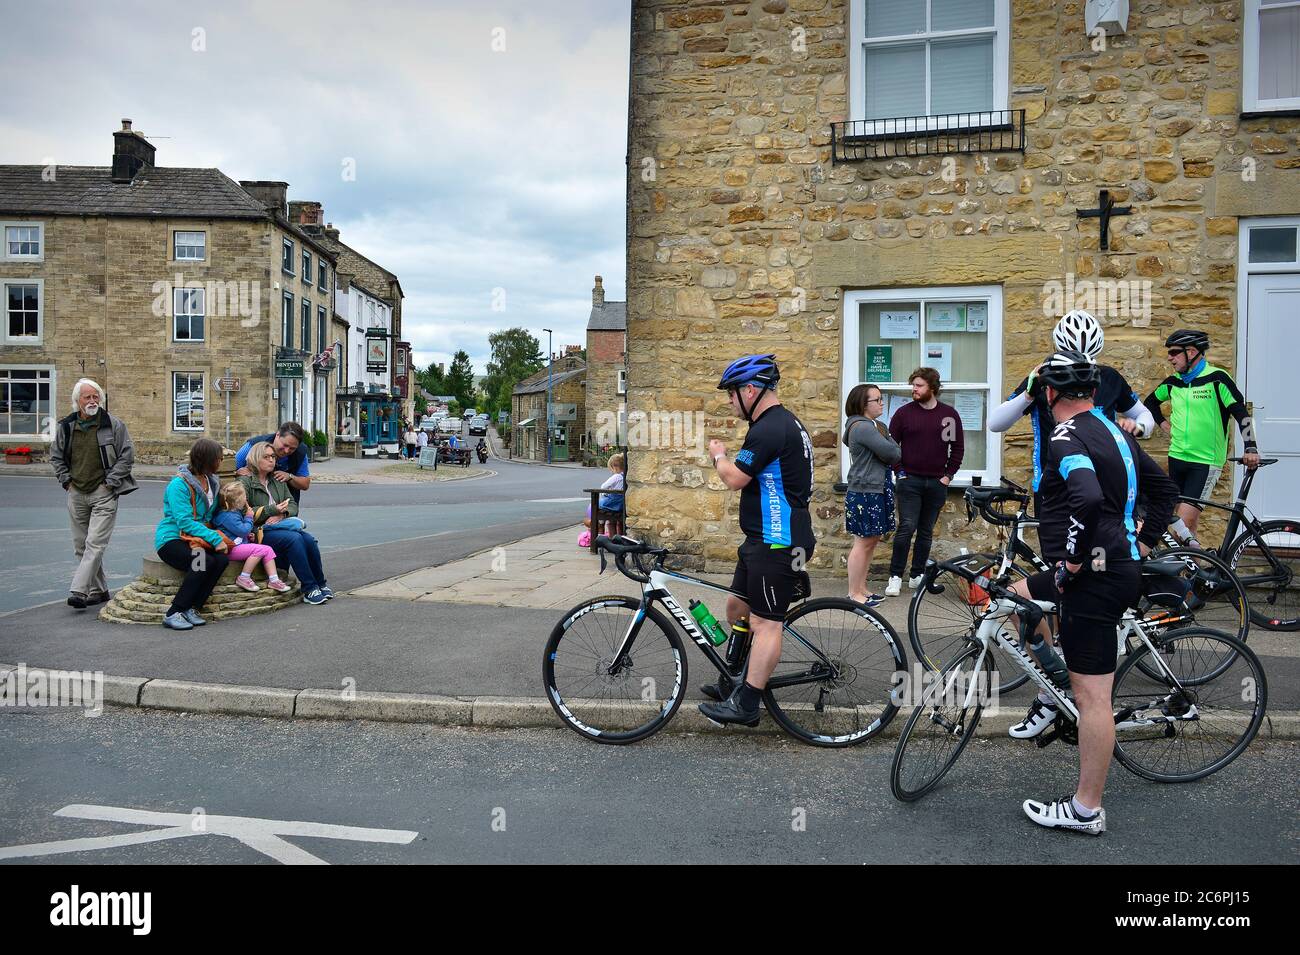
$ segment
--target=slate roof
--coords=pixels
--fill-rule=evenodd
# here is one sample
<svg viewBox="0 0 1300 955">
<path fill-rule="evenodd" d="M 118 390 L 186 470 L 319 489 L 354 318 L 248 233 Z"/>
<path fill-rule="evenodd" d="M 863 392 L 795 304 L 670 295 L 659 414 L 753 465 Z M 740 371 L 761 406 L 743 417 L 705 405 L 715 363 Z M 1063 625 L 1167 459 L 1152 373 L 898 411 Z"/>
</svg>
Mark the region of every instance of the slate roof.
<svg viewBox="0 0 1300 955">
<path fill-rule="evenodd" d="M 0 214 L 40 214 L 259 219 L 269 216 L 264 205 L 216 168 L 151 167 L 140 171 L 131 183 L 113 182 L 110 167 L 86 166 L 55 166 L 53 182 L 42 179 L 43 165 L 0 165 Z"/>
<path fill-rule="evenodd" d="M 515 386 L 511 394 L 518 395 L 545 392 L 547 388 L 547 375 L 544 371 L 532 377 L 538 380 L 526 379 Z M 561 382 L 585 375 L 587 368 L 584 366 L 564 372 L 556 372 L 551 379 L 551 389 L 557 388 Z"/>
<path fill-rule="evenodd" d="M 626 331 L 626 301 L 606 301 L 603 308 L 593 307 L 590 314 L 587 330 L 612 331 Z"/>
</svg>

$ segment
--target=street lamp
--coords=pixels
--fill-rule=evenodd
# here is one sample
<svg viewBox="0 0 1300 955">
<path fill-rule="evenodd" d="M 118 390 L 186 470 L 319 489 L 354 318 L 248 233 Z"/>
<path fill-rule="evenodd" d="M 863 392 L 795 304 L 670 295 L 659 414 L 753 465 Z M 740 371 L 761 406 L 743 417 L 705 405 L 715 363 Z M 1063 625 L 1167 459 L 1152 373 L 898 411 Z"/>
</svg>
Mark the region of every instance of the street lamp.
<svg viewBox="0 0 1300 955">
<path fill-rule="evenodd" d="M 547 464 L 552 463 L 552 433 L 553 425 L 551 417 L 551 407 L 553 368 L 552 329 L 544 328 L 548 335 L 548 370 L 546 412 L 546 421 L 547 429 L 546 434 Z"/>
</svg>

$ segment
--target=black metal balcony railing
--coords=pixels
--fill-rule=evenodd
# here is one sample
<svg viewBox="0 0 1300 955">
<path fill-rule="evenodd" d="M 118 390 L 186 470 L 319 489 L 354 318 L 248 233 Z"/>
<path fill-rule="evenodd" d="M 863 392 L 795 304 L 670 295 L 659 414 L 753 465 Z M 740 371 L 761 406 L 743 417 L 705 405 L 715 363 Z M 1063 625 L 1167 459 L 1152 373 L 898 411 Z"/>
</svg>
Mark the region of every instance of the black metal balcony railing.
<svg viewBox="0 0 1300 955">
<path fill-rule="evenodd" d="M 832 163 L 923 156 L 1025 150 L 1025 109 L 1016 110 L 982 111 L 832 123 Z"/>
</svg>

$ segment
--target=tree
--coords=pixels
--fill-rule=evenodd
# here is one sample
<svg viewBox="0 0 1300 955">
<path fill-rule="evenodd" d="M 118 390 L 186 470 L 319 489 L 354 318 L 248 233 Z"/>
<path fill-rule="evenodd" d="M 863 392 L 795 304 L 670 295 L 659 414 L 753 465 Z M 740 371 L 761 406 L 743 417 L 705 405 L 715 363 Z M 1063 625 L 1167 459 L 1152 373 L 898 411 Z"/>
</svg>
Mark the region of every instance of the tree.
<svg viewBox="0 0 1300 955">
<path fill-rule="evenodd" d="M 487 363 L 483 391 L 489 398 L 489 406 L 493 412 L 510 409 L 510 397 L 517 382 L 541 369 L 544 364 L 539 341 L 525 329 L 516 327 L 492 333 L 488 336 L 493 358 Z"/>
<path fill-rule="evenodd" d="M 445 378 L 445 385 L 448 394 L 454 395 L 461 407 L 468 407 L 473 405 L 474 386 L 474 375 L 468 354 L 462 350 L 457 350 Z"/>
<path fill-rule="evenodd" d="M 427 369 L 417 370 L 416 375 L 417 383 L 432 395 L 447 394 L 445 378 L 438 364 L 431 362 Z"/>
</svg>

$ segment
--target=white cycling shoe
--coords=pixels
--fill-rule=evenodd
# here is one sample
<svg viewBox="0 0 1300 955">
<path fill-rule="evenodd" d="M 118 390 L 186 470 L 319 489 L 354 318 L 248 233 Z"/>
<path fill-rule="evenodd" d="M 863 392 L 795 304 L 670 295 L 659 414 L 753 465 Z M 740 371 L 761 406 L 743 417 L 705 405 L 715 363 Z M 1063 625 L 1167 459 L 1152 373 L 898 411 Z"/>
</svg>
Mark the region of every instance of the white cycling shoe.
<svg viewBox="0 0 1300 955">
<path fill-rule="evenodd" d="M 1052 725 L 1058 713 L 1058 709 L 1054 704 L 1045 702 L 1036 697 L 1031 704 L 1028 712 L 1022 721 L 1010 727 L 1008 732 L 1012 738 L 1021 739 L 1030 739 L 1039 735 Z"/>
<path fill-rule="evenodd" d="M 1098 836 L 1105 832 L 1106 820 L 1104 808 L 1100 808 L 1091 816 L 1082 816 L 1075 811 L 1072 794 L 1046 804 L 1029 798 L 1021 804 L 1027 816 L 1042 827 L 1071 830 L 1090 835 Z"/>
</svg>

